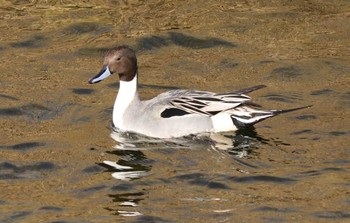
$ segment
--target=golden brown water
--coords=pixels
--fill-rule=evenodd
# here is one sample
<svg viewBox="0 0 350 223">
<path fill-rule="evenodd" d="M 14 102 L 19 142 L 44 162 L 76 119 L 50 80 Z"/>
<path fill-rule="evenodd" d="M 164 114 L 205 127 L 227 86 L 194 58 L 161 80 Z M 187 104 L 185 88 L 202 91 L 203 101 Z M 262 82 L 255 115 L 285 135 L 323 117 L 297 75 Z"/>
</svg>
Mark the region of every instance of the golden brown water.
<svg viewBox="0 0 350 223">
<path fill-rule="evenodd" d="M 0 102 L 0 222 L 271 222 L 350 222 L 350 216 L 350 136 L 350 2 L 341 0 L 328 2 L 322 1 L 191 1 L 2 1 L 0 3 Z M 222 92 L 263 84 L 268 87 L 252 94 L 254 101 L 268 108 L 289 108 L 312 104 L 312 108 L 280 116 L 258 124 L 255 131 L 243 132 L 235 136 L 225 135 L 215 136 L 234 144 L 216 143 L 205 137 L 189 138 L 173 141 L 143 139 L 138 136 L 118 135 L 111 136 L 111 108 L 117 91 L 116 76 L 96 85 L 88 85 L 86 81 L 102 67 L 104 49 L 121 44 L 129 44 L 137 50 L 142 98 L 150 98 L 165 90 L 177 87 Z M 107 160 L 132 169 L 114 169 L 102 163 Z"/>
</svg>

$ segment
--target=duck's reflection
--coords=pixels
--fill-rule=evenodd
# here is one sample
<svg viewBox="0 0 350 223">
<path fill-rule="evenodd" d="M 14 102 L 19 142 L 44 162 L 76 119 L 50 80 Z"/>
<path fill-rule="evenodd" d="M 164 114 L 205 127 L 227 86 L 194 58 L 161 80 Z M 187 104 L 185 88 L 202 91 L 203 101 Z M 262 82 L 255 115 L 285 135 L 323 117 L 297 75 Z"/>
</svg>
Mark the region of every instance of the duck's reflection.
<svg viewBox="0 0 350 223">
<path fill-rule="evenodd" d="M 118 192 L 108 195 L 118 204 L 118 208 L 108 208 L 113 214 L 125 216 L 135 216 L 142 215 L 138 207 L 140 202 L 145 199 L 147 192 L 146 186 L 153 183 L 147 182 L 147 176 L 151 174 L 152 166 L 155 161 L 146 157 L 147 151 L 151 150 L 160 149 L 163 151 L 173 151 L 185 149 L 198 150 L 203 151 L 203 149 L 210 150 L 214 156 L 224 156 L 228 157 L 232 156 L 233 160 L 239 160 L 250 155 L 259 144 L 264 143 L 268 143 L 268 140 L 264 139 L 256 134 L 254 130 L 246 132 L 239 132 L 235 134 L 229 133 L 209 133 L 165 140 L 163 139 L 152 138 L 137 134 L 128 132 L 114 131 L 113 129 L 111 136 L 116 142 L 113 151 L 106 152 L 114 155 L 118 158 L 115 161 L 107 160 L 99 164 L 107 169 L 118 182 L 111 190 Z"/>
</svg>

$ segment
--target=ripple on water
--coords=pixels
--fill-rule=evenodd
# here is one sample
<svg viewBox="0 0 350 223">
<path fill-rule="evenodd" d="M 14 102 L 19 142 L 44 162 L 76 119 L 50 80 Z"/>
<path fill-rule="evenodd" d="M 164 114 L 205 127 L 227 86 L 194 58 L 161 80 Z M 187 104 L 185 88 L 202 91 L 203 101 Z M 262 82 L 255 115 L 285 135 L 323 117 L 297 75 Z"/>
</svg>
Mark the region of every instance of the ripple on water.
<svg viewBox="0 0 350 223">
<path fill-rule="evenodd" d="M 89 166 L 83 169 L 82 172 L 87 173 L 98 173 L 103 172 L 104 168 L 100 167 L 102 166 L 96 165 L 91 165 L 93 166 Z"/>
<path fill-rule="evenodd" d="M 47 172 L 52 171 L 58 168 L 56 165 L 50 162 L 42 161 L 43 162 L 38 162 L 33 164 L 27 165 L 17 165 L 7 162 L 0 163 L 0 179 L 3 180 L 18 179 L 35 178 L 42 177 L 43 173 Z"/>
<path fill-rule="evenodd" d="M 301 116 L 296 116 L 295 119 L 300 120 L 306 121 L 313 120 L 317 119 L 317 116 L 313 115 L 299 115 Z"/>
<path fill-rule="evenodd" d="M 300 173 L 296 174 L 296 177 L 310 177 L 317 176 L 328 173 L 334 173 L 343 172 L 347 171 L 347 170 L 343 168 L 333 167 L 326 167 L 328 168 L 324 168 L 317 170 L 311 170 L 299 172 Z"/>
<path fill-rule="evenodd" d="M 39 208 L 40 211 L 53 212 L 60 212 L 64 210 L 64 209 L 59 207 L 53 206 L 43 206 Z"/>
<path fill-rule="evenodd" d="M 8 222 L 21 221 L 22 219 L 22 221 L 31 214 L 32 214 L 32 211 L 16 211 L 14 212 L 2 215 L 0 218 L 1 222 L 6 222 L 4 223 Z"/>
<path fill-rule="evenodd" d="M 289 81 L 292 79 L 294 79 L 302 75 L 302 73 L 301 69 L 293 65 L 289 66 L 276 68 L 272 70 L 270 75 L 269 77 L 279 80 L 284 81 Z"/>
<path fill-rule="evenodd" d="M 90 195 L 102 190 L 106 189 L 108 187 L 105 185 L 95 185 L 97 186 L 93 186 L 80 189 L 75 190 L 74 194 L 79 197 L 83 197 L 87 195 Z"/>
<path fill-rule="evenodd" d="M 313 91 L 309 94 L 315 96 L 330 95 L 332 93 L 334 93 L 334 91 L 329 89 L 323 89 L 319 90 Z"/>
<path fill-rule="evenodd" d="M 269 99 L 268 100 L 284 102 L 288 103 L 292 103 L 296 101 L 296 100 L 300 100 L 300 96 L 298 95 L 293 94 L 285 95 L 274 93 L 269 93 L 271 94 L 267 94 L 262 97 Z"/>
<path fill-rule="evenodd" d="M 348 132 L 342 131 L 333 131 L 329 132 L 329 135 L 334 136 L 343 136 L 348 134 Z"/>
<path fill-rule="evenodd" d="M 163 218 L 152 216 L 147 215 L 143 215 L 143 216 L 138 217 L 132 222 L 137 223 L 151 223 L 155 222 L 164 223 L 172 223 L 173 221 L 163 219 Z"/>
<path fill-rule="evenodd" d="M 350 219 L 350 212 L 348 211 L 321 211 L 317 212 L 314 212 L 314 216 L 319 218 L 328 219 L 338 220 L 341 219 Z"/>
<path fill-rule="evenodd" d="M 3 94 L 0 94 L 0 97 L 6 99 L 18 101 L 19 99 L 15 97 Z"/>
<path fill-rule="evenodd" d="M 190 184 L 208 187 L 208 188 L 213 189 L 232 189 L 224 183 L 211 180 L 213 179 L 213 176 L 200 173 L 190 173 L 192 174 L 187 174 L 176 176 L 175 179 L 177 179 L 185 181 L 189 183 Z"/>
<path fill-rule="evenodd" d="M 74 88 L 73 90 L 72 88 L 72 93 L 82 95 L 88 95 L 94 93 L 95 90 L 91 89 L 81 88 Z"/>
<path fill-rule="evenodd" d="M 286 213 L 297 212 L 297 209 L 289 207 L 283 208 L 279 208 L 267 206 L 263 206 L 256 208 L 251 211 L 264 212 L 275 212 Z"/>
<path fill-rule="evenodd" d="M 234 177 L 229 177 L 230 180 L 237 183 L 244 183 L 263 182 L 272 183 L 285 184 L 292 183 L 296 182 L 296 180 L 291 178 L 278 177 L 274 176 L 262 175 L 258 175 L 256 176 L 252 176 Z"/>
<path fill-rule="evenodd" d="M 42 147 L 46 145 L 46 143 L 42 142 L 24 142 L 26 143 L 22 143 L 11 145 L 0 145 L 0 149 L 7 149 L 19 151 L 24 151 L 30 149 L 32 149 L 38 147 Z"/>
<path fill-rule="evenodd" d="M 88 33 L 97 34 L 95 35 L 105 33 L 110 31 L 110 28 L 105 26 L 102 26 L 97 23 L 89 22 L 80 22 L 82 23 L 78 23 L 72 24 L 63 29 L 63 33 L 69 35 L 80 35 Z"/>
<path fill-rule="evenodd" d="M 25 40 L 9 44 L 13 47 L 16 48 L 40 48 L 45 46 L 46 38 L 44 36 L 40 35 L 35 35 Z"/>
<path fill-rule="evenodd" d="M 196 49 L 200 49 L 216 47 L 220 46 L 227 47 L 236 47 L 236 45 L 230 42 L 217 38 L 208 37 L 206 38 L 202 38 L 196 37 L 178 32 L 169 32 L 167 36 L 157 36 L 155 35 L 148 37 L 143 38 L 139 40 L 136 48 L 143 50 L 149 50 L 156 49 L 173 45 L 189 48 Z"/>
</svg>

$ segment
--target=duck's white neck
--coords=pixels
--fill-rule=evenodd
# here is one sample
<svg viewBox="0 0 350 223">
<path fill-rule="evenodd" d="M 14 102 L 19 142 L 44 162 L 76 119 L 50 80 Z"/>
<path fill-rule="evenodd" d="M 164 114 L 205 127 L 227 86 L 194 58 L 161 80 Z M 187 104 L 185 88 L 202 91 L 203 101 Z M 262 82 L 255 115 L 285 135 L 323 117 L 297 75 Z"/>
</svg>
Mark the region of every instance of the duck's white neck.
<svg viewBox="0 0 350 223">
<path fill-rule="evenodd" d="M 123 129 L 125 125 L 123 121 L 123 117 L 128 106 L 135 100 L 139 100 L 139 97 L 137 91 L 137 73 L 131 81 L 120 81 L 118 94 L 115 101 L 113 111 L 113 121 L 114 125 L 118 128 Z"/>
</svg>

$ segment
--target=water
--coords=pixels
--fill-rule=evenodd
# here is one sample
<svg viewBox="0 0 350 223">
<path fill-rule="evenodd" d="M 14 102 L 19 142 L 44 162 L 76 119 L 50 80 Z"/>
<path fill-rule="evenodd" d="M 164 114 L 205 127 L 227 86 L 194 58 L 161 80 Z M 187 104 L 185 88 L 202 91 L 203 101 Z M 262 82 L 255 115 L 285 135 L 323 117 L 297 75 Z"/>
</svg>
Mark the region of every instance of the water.
<svg viewBox="0 0 350 223">
<path fill-rule="evenodd" d="M 0 74 L 0 222 L 238 222 L 350 222 L 349 171 L 350 100 L 349 19 L 350 4 L 346 1 L 336 1 L 332 3 L 295 1 L 288 3 L 284 2 L 208 1 L 194 1 L 184 4 L 180 1 L 0 1 Z M 111 111 L 118 87 L 116 76 L 96 85 L 88 85 L 87 80 L 102 68 L 104 50 L 119 44 L 128 44 L 137 50 L 140 75 L 140 94 L 146 100 L 166 90 L 184 88 L 221 92 L 237 90 L 261 84 L 268 87 L 250 94 L 254 100 L 265 108 L 284 109 L 313 104 L 312 108 L 282 115 L 258 124 L 256 128 L 234 134 L 205 134 L 169 140 L 152 139 L 133 134 L 115 133 L 111 127 Z"/>
</svg>

